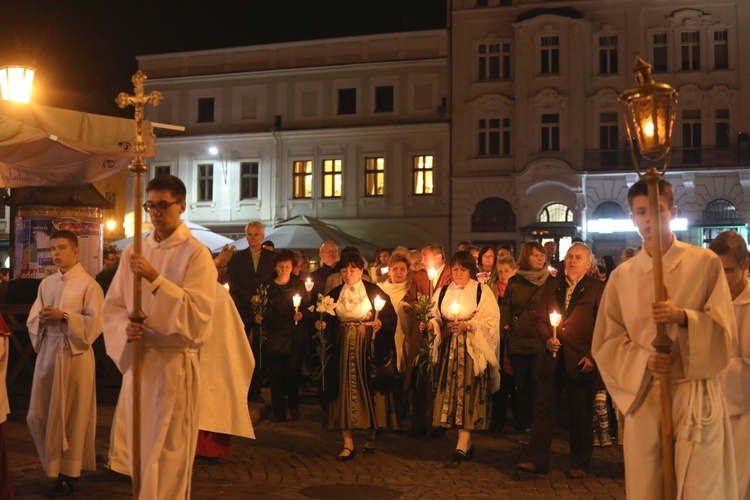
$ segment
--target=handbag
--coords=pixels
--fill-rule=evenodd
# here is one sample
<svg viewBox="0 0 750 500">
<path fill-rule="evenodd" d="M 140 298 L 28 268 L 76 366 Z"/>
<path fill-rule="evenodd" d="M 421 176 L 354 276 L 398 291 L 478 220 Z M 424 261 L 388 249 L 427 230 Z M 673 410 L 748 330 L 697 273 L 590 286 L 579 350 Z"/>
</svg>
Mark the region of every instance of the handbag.
<svg viewBox="0 0 750 500">
<path fill-rule="evenodd" d="M 392 349 L 385 357 L 378 359 L 373 355 L 374 351 L 374 342 L 372 342 L 368 360 L 368 382 L 371 387 L 384 390 L 387 390 L 403 382 L 403 375 L 398 371 L 396 355 Z"/>
</svg>

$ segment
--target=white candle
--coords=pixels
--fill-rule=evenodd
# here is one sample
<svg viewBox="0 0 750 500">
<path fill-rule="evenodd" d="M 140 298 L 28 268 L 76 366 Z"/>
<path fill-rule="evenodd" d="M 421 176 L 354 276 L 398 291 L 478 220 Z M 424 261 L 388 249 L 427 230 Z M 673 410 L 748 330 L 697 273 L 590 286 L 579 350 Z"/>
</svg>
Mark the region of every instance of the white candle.
<svg viewBox="0 0 750 500">
<path fill-rule="evenodd" d="M 387 266 L 380 268 L 381 272 L 381 274 L 388 274 L 389 270 L 389 267 Z"/>
<path fill-rule="evenodd" d="M 453 316 L 454 316 L 454 321 L 457 321 L 457 317 L 459 313 L 460 309 L 458 302 L 454 301 L 450 306 L 450 311 Z"/>
<path fill-rule="evenodd" d="M 561 319 L 561 315 L 555 311 L 553 311 L 553 312 L 549 314 L 550 322 L 550 323 L 553 328 L 553 339 L 557 340 L 557 336 L 556 331 L 557 327 L 560 323 Z M 553 352 L 553 357 L 556 357 L 556 352 Z"/>
<path fill-rule="evenodd" d="M 310 293 L 314 285 L 314 284 L 309 277 L 306 281 L 305 284 L 305 288 L 308 293 Z"/>
<path fill-rule="evenodd" d="M 434 283 L 437 273 L 437 271 L 433 268 L 429 268 L 427 271 L 428 276 L 429 280 L 429 293 L 430 297 L 432 297 L 434 290 Z"/>
<path fill-rule="evenodd" d="M 374 321 L 377 321 L 379 312 L 382 310 L 386 302 L 385 300 L 380 298 L 379 295 L 375 297 L 374 302 L 375 312 Z"/>
<path fill-rule="evenodd" d="M 230 283 L 226 283 L 223 285 L 226 290 L 229 290 L 230 289 L 229 284 Z"/>
<path fill-rule="evenodd" d="M 295 315 L 297 314 L 299 306 L 301 302 L 301 297 L 298 293 L 293 296 L 293 304 L 295 308 Z M 299 324 L 298 323 L 295 319 L 295 325 Z"/>
</svg>

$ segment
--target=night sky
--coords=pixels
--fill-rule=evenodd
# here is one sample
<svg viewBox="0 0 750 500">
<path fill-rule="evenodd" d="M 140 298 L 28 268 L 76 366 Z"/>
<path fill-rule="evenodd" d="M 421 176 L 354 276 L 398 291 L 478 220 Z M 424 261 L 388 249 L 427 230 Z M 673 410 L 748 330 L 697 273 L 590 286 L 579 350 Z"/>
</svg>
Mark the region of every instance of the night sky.
<svg viewBox="0 0 750 500">
<path fill-rule="evenodd" d="M 109 0 L 13 0 L 4 5 L 0 30 L 0 65 L 21 63 L 37 68 L 33 101 L 40 104 L 101 114 L 126 116 L 113 101 L 120 91 L 132 92 L 130 78 L 137 68 L 135 56 L 141 55 L 220 48 L 390 32 L 444 28 L 446 13 L 445 0 L 378 0 L 374 1 L 312 0 L 222 0 L 206 1 L 138 0 L 127 2 L 116 2 Z"/>
</svg>

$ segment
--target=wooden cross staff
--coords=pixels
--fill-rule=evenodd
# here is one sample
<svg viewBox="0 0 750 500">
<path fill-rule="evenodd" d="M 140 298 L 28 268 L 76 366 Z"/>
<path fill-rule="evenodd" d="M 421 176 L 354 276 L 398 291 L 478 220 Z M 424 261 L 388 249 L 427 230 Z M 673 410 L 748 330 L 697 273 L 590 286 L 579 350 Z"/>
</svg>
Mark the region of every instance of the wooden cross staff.
<svg viewBox="0 0 750 500">
<path fill-rule="evenodd" d="M 123 92 L 119 94 L 115 100 L 119 107 L 124 109 L 128 106 L 134 106 L 136 134 L 135 144 L 133 148 L 136 157 L 129 167 L 134 176 L 134 231 L 133 254 L 142 254 L 142 233 L 143 213 L 141 208 L 143 204 L 143 177 L 148 168 L 143 161 L 142 156 L 146 149 L 143 139 L 143 112 L 145 104 L 150 104 L 156 108 L 164 98 L 160 92 L 154 91 L 147 95 L 144 94 L 144 84 L 147 78 L 139 69 L 132 77 L 134 88 L 134 96 Z M 140 340 L 132 341 L 132 385 L 133 389 L 132 414 L 132 465 L 131 470 L 133 499 L 137 499 L 140 491 L 141 461 L 141 377 L 142 356 Z M 135 323 L 144 324 L 146 317 L 141 308 L 142 298 L 141 276 L 133 274 L 133 309 L 129 314 L 129 320 Z"/>
</svg>

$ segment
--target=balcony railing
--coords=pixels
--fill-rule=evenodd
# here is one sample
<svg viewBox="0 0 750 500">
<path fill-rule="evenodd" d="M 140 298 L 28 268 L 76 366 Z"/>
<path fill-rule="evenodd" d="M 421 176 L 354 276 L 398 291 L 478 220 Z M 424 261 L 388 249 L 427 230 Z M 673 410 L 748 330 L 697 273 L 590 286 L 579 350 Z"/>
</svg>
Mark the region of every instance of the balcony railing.
<svg viewBox="0 0 750 500">
<path fill-rule="evenodd" d="M 710 147 L 691 148 L 675 147 L 671 148 L 670 168 L 692 169 L 741 166 L 750 166 L 750 151 L 747 147 L 734 145 L 726 148 Z M 628 171 L 633 169 L 631 155 L 629 149 L 623 148 L 615 150 L 586 150 L 584 156 L 583 169 L 589 171 Z M 643 164 L 648 163 L 639 158 Z"/>
</svg>

